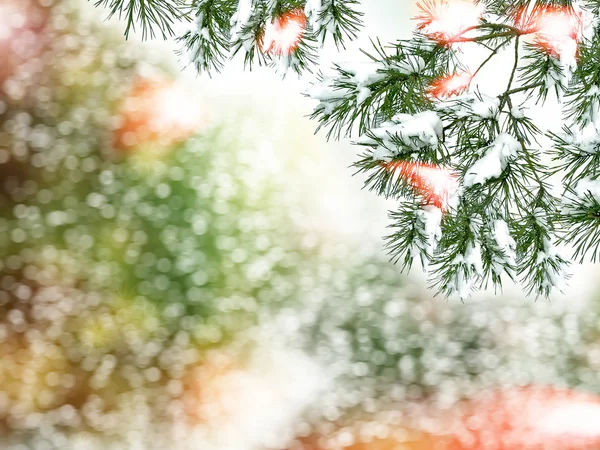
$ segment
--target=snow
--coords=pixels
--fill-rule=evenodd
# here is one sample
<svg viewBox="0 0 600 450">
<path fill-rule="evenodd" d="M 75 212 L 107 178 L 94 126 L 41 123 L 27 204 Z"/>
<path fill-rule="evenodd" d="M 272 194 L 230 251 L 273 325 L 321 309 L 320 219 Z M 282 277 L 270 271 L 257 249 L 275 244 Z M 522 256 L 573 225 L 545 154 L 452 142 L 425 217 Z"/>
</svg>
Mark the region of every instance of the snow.
<svg viewBox="0 0 600 450">
<path fill-rule="evenodd" d="M 448 286 L 450 293 L 455 293 L 463 300 L 468 298 L 475 284 L 483 273 L 483 264 L 481 256 L 481 246 L 478 239 L 468 243 L 464 254 L 458 254 L 454 259 L 451 264 L 455 266 L 460 266 L 456 270 L 456 274 L 452 284 Z"/>
<path fill-rule="evenodd" d="M 317 111 L 322 111 L 327 115 L 331 114 L 337 105 L 343 102 L 344 98 L 348 96 L 351 92 L 355 92 L 357 105 L 361 104 L 372 94 L 369 86 L 385 78 L 386 74 L 381 71 L 387 68 L 384 64 L 376 62 L 363 62 L 359 63 L 347 63 L 339 65 L 340 69 L 350 75 L 348 76 L 334 77 L 324 77 L 322 81 L 311 86 L 305 91 L 308 96 L 320 102 L 315 109 Z M 336 81 L 350 82 L 356 86 L 353 90 L 336 88 Z"/>
<path fill-rule="evenodd" d="M 181 49 L 181 53 L 187 56 L 188 63 L 198 66 L 205 66 L 207 63 L 204 49 L 206 42 L 210 40 L 209 28 L 203 26 L 204 18 L 204 14 L 200 9 L 196 15 L 194 23 L 186 30 L 192 35 L 197 35 L 198 39 L 189 47 L 184 44 Z"/>
<path fill-rule="evenodd" d="M 331 114 L 335 108 L 345 98 L 353 93 L 356 95 L 356 104 L 361 106 L 372 94 L 371 86 L 376 83 L 385 79 L 388 75 L 386 70 L 394 70 L 404 74 L 418 73 L 423 70 L 425 63 L 421 57 L 415 56 L 400 61 L 389 67 L 383 63 L 374 61 L 352 62 L 341 63 L 337 65 L 345 75 L 324 77 L 322 81 L 314 84 L 305 91 L 307 95 L 320 102 L 314 110 L 322 111 L 327 115 Z M 353 84 L 355 88 L 336 89 L 335 85 L 343 82 Z M 307 2 L 307 7 L 313 8 L 320 1 L 314 0 L 312 5 Z"/>
<path fill-rule="evenodd" d="M 589 107 L 585 110 L 581 112 L 582 119 L 583 119 L 585 124 L 590 123 L 596 126 L 600 125 L 600 89 L 597 85 L 593 85 L 588 91 L 585 95 L 587 96 L 590 103 Z"/>
<path fill-rule="evenodd" d="M 524 119 L 525 118 L 525 114 L 523 109 L 515 106 L 516 107 L 511 108 L 510 113 L 510 115 L 514 118 L 518 120 Z"/>
<path fill-rule="evenodd" d="M 569 278 L 569 274 L 565 269 L 564 265 L 559 262 L 559 258 L 567 260 L 564 256 L 560 254 L 557 248 L 552 243 L 550 239 L 545 237 L 543 241 L 544 251 L 539 251 L 536 262 L 537 265 L 542 265 L 544 270 L 543 273 L 544 278 L 541 283 L 542 288 L 546 288 L 550 289 L 555 288 L 562 292 L 565 289 L 567 280 Z"/>
<path fill-rule="evenodd" d="M 481 256 L 481 246 L 478 240 L 476 240 L 473 242 L 468 244 L 465 252 L 463 261 L 474 269 L 475 273 L 479 275 L 483 275 L 483 264 Z"/>
<path fill-rule="evenodd" d="M 389 149 L 384 146 L 378 145 L 373 152 L 373 159 L 377 161 L 384 161 L 388 162 L 392 159 L 394 155 L 393 154 Z"/>
<path fill-rule="evenodd" d="M 356 101 L 358 105 L 362 104 L 371 94 L 369 87 L 373 84 L 386 78 L 386 74 L 382 72 L 386 67 L 384 64 L 377 62 L 362 62 L 360 63 L 347 63 L 339 65 L 342 70 L 353 75 L 348 79 L 344 79 L 344 81 L 350 81 L 356 85 L 357 97 Z"/>
<path fill-rule="evenodd" d="M 231 42 L 242 41 L 244 47 L 246 51 L 250 51 L 252 47 L 254 39 L 252 33 L 244 30 L 249 26 L 250 19 L 252 18 L 254 6 L 253 4 L 253 0 L 239 0 L 237 9 L 231 20 Z"/>
<path fill-rule="evenodd" d="M 306 94 L 312 98 L 318 100 L 322 102 L 327 102 L 333 100 L 339 100 L 344 96 L 340 93 L 340 89 L 335 88 L 335 78 L 331 77 L 325 77 L 321 82 L 312 84 L 306 91 Z"/>
<path fill-rule="evenodd" d="M 361 105 L 365 100 L 369 98 L 372 93 L 370 89 L 366 87 L 363 87 L 358 90 L 357 98 L 356 99 L 357 105 Z"/>
<path fill-rule="evenodd" d="M 393 117 L 391 121 L 382 123 L 381 126 L 370 130 L 370 134 L 375 137 L 375 139 L 368 134 L 360 137 L 356 143 L 367 145 L 376 145 L 380 139 L 389 147 L 394 147 L 391 140 L 394 135 L 406 145 L 416 150 L 423 148 L 437 145 L 443 133 L 443 124 L 438 114 L 433 111 L 425 111 L 414 115 L 404 114 L 399 114 Z"/>
<path fill-rule="evenodd" d="M 577 14 L 579 14 L 580 24 L 580 34 L 582 39 L 586 41 L 591 41 L 595 34 L 596 28 L 598 24 L 598 17 L 590 11 L 584 8 L 579 5 L 574 5 L 574 8 Z"/>
<path fill-rule="evenodd" d="M 424 267 L 429 263 L 428 258 L 432 256 L 442 235 L 441 224 L 443 213 L 440 208 L 430 205 L 424 205 L 416 212 L 417 220 L 417 224 L 426 237 L 424 245 L 421 241 L 415 241 L 411 250 L 412 257 L 415 258 L 420 257 Z"/>
<path fill-rule="evenodd" d="M 492 263 L 492 268 L 497 275 L 501 275 L 505 269 L 511 276 L 513 272 L 511 268 L 516 266 L 516 242 L 510 234 L 508 225 L 503 219 L 498 219 L 493 222 L 493 235 L 489 236 L 495 241 L 497 249 L 503 252 L 501 256 L 494 255 L 494 259 Z"/>
<path fill-rule="evenodd" d="M 506 168 L 511 159 L 515 157 L 522 146 L 517 139 L 506 133 L 500 133 L 489 147 L 484 156 L 480 159 L 469 169 L 465 175 L 463 183 L 466 188 L 478 184 L 485 184 L 488 180 L 499 177 L 504 169 Z"/>
<path fill-rule="evenodd" d="M 313 31 L 318 31 L 321 25 L 319 20 L 319 16 L 320 16 L 323 10 L 323 0 L 307 0 L 305 7 L 305 14 L 311 27 L 312 27 Z"/>
<path fill-rule="evenodd" d="M 331 14 L 327 14 L 325 13 L 332 10 L 332 4 L 334 0 L 307 0 L 304 11 L 310 26 L 314 34 L 319 34 L 322 41 L 324 40 L 325 36 L 323 29 L 333 34 L 336 28 L 336 18 Z"/>
<path fill-rule="evenodd" d="M 386 75 L 380 71 L 386 70 L 386 66 L 383 63 L 371 61 L 372 62 L 359 62 L 338 64 L 342 70 L 351 74 L 352 76 L 351 81 L 361 86 L 369 86 L 380 80 L 385 79 Z"/>
<path fill-rule="evenodd" d="M 345 95 L 344 90 L 335 87 L 336 78 L 332 77 L 325 77 L 320 82 L 312 84 L 310 87 L 305 90 L 306 95 L 320 102 L 314 110 L 318 111 L 322 110 L 325 115 L 331 115 L 336 106 L 343 102 Z"/>
<path fill-rule="evenodd" d="M 475 102 L 471 104 L 470 108 L 473 114 L 481 118 L 486 119 L 497 117 L 498 113 L 499 113 L 500 101 L 497 97 L 493 97 L 483 96 L 483 99 Z"/>
<path fill-rule="evenodd" d="M 408 55 L 405 59 L 395 62 L 392 67 L 399 72 L 403 74 L 408 75 L 416 73 L 421 73 L 425 69 L 426 65 L 425 60 L 421 57 L 417 55 Z"/>
<path fill-rule="evenodd" d="M 592 154 L 597 153 L 600 149 L 600 134 L 596 126 L 590 123 L 580 130 L 576 128 L 573 129 L 571 136 L 569 140 L 569 135 L 562 136 L 573 145 L 575 152 L 582 154 Z"/>
<path fill-rule="evenodd" d="M 489 119 L 496 118 L 499 113 L 500 101 L 498 97 L 493 97 L 482 94 L 467 93 L 439 103 L 437 107 L 442 110 L 446 109 L 451 110 L 455 113 L 457 117 L 470 117 L 476 119 Z M 463 83 L 465 82 L 459 79 Z"/>
<path fill-rule="evenodd" d="M 600 203 L 600 180 L 588 178 L 584 178 L 579 181 L 576 185 L 574 189 L 575 193 L 579 199 L 585 199 L 587 194 L 590 194 L 596 201 Z"/>
<path fill-rule="evenodd" d="M 275 66 L 276 72 L 283 76 L 291 69 L 297 68 L 300 62 L 293 52 L 289 54 L 273 55 L 273 61 Z"/>
<path fill-rule="evenodd" d="M 481 249 L 481 244 L 479 240 L 480 230 L 482 222 L 481 216 L 475 215 L 471 217 L 470 226 L 470 231 L 473 238 L 469 241 L 463 254 L 457 254 L 451 263 L 455 268 L 455 277 L 447 287 L 450 293 L 455 293 L 463 300 L 468 298 L 476 283 L 480 280 L 484 273 Z"/>
</svg>

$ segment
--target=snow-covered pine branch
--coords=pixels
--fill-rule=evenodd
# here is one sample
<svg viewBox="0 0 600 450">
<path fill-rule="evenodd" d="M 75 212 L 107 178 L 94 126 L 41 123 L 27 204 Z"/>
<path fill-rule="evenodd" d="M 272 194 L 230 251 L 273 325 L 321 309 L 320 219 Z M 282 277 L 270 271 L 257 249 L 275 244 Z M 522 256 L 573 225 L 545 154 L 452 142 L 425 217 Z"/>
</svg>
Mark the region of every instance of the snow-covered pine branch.
<svg viewBox="0 0 600 450">
<path fill-rule="evenodd" d="M 518 281 L 536 295 L 548 295 L 553 288 L 561 289 L 567 277 L 566 244 L 572 244 L 575 259 L 597 258 L 600 247 L 600 33 L 598 28 L 599 0 L 421 0 L 414 37 L 385 46 L 376 40 L 365 61 L 335 65 L 331 73 L 320 74 L 306 94 L 318 102 L 311 116 L 331 139 L 350 137 L 363 150 L 355 166 L 366 178 L 366 186 L 378 194 L 398 200 L 398 210 L 390 214 L 392 231 L 387 243 L 392 258 L 408 269 L 416 259 L 428 273 L 433 285 L 446 295 L 457 294 L 462 298 L 489 285 L 500 287 L 505 276 Z M 171 23 L 187 20 L 192 27 L 179 38 L 190 61 L 200 72 L 218 71 L 231 55 L 242 53 L 248 66 L 255 62 L 300 72 L 315 63 L 317 49 L 330 35 L 338 46 L 355 37 L 361 24 L 358 0 L 189 0 L 109 0 L 96 1 L 127 18 L 129 29 L 136 23 L 144 29 L 159 27 L 165 36 L 173 34 Z M 534 114 L 534 108 L 549 99 L 563 106 L 565 129 L 548 131 L 545 120 Z M 495 58 L 506 58 L 506 74 L 493 73 L 496 86 L 491 90 L 486 70 Z M 477 46 L 485 55 L 475 62 L 469 55 Z M 160 20 L 147 11 L 162 12 Z"/>
<path fill-rule="evenodd" d="M 399 200 L 399 211 L 391 214 L 394 232 L 387 240 L 392 258 L 408 268 L 416 258 L 426 269 L 433 285 L 444 294 L 466 298 L 472 291 L 491 285 L 501 286 L 503 276 L 521 281 L 528 291 L 544 296 L 566 284 L 568 260 L 559 246 L 560 242 L 586 242 L 575 247 L 576 257 L 591 251 L 595 258 L 600 242 L 600 182 L 598 178 L 600 139 L 598 70 L 597 8 L 577 1 L 559 5 L 544 1 L 510 2 L 483 1 L 477 2 L 422 1 L 417 33 L 410 39 L 385 47 L 378 43 L 362 71 L 350 70 L 341 64 L 306 92 L 319 102 L 312 115 L 334 137 L 349 136 L 365 150 L 355 166 L 367 175 L 366 185 L 378 193 Z M 568 126 L 563 133 L 554 133 L 532 115 L 531 108 L 551 95 L 563 103 Z M 502 54 L 511 59 L 510 67 L 498 82 L 505 90 L 488 93 L 480 82 L 485 64 Z M 468 54 L 477 45 L 489 54 L 475 64 L 459 63 L 457 53 Z M 557 174 L 563 175 L 564 199 L 555 197 Z M 539 143 L 552 138 L 555 148 L 550 152 Z"/>
<path fill-rule="evenodd" d="M 278 68 L 284 74 L 290 69 L 300 72 L 316 64 L 316 44 L 323 46 L 329 36 L 338 47 L 343 47 L 345 42 L 355 38 L 362 25 L 362 13 L 358 11 L 359 1 L 355 0 L 95 0 L 96 6 L 103 6 L 109 9 L 109 14 L 121 17 L 127 22 L 127 35 L 132 30 L 141 29 L 143 37 L 154 37 L 157 31 L 165 38 L 174 36 L 181 45 L 180 52 L 185 62 L 194 66 L 199 73 L 219 72 L 226 60 L 239 53 L 243 54 L 245 65 L 251 68 L 253 62 Z"/>
</svg>

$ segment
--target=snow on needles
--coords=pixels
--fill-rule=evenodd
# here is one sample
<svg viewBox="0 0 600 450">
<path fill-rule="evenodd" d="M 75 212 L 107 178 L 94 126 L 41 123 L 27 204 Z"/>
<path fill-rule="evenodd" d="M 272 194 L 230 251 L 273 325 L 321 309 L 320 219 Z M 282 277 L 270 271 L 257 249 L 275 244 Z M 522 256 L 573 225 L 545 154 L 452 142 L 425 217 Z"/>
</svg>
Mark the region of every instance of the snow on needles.
<svg viewBox="0 0 600 450">
<path fill-rule="evenodd" d="M 500 133 L 488 148 L 483 157 L 478 160 L 467 172 L 464 177 L 463 183 L 466 188 L 477 184 L 485 184 L 488 180 L 499 177 L 509 163 L 517 154 L 521 147 L 520 142 L 514 137 L 506 133 Z"/>
<path fill-rule="evenodd" d="M 443 110 L 452 110 L 456 116 L 460 118 L 467 117 L 471 117 L 476 120 L 490 119 L 498 117 L 500 106 L 500 99 L 497 97 L 492 97 L 480 93 L 476 94 L 467 94 L 447 100 L 443 101 L 438 104 L 438 109 Z"/>
<path fill-rule="evenodd" d="M 319 101 L 319 104 L 315 107 L 315 111 L 321 111 L 328 116 L 332 114 L 336 107 L 343 103 L 346 95 L 346 91 L 336 85 L 337 78 L 333 77 L 324 77 L 319 83 L 315 83 L 306 89 L 305 94 L 312 98 Z"/>
<path fill-rule="evenodd" d="M 411 255 L 414 259 L 421 258 L 421 262 L 424 268 L 429 263 L 429 259 L 433 254 L 438 242 L 442 235 L 441 225 L 443 214 L 441 209 L 432 205 L 427 205 L 421 207 L 416 213 L 416 222 L 417 226 L 425 238 L 423 241 L 419 240 L 415 240 L 411 249 Z"/>
<path fill-rule="evenodd" d="M 513 237 L 511 236 L 508 225 L 505 220 L 500 219 L 493 221 L 490 238 L 495 242 L 496 249 L 500 252 L 497 254 L 493 255 L 492 268 L 499 277 L 505 269 L 509 275 L 514 276 L 513 269 L 516 265 L 516 243 Z"/>
<path fill-rule="evenodd" d="M 592 196 L 596 202 L 600 203 L 600 180 L 588 178 L 584 178 L 578 182 L 573 191 L 580 200 L 585 200 L 588 195 Z"/>
<path fill-rule="evenodd" d="M 394 148 L 392 144 L 392 138 L 395 137 L 401 140 L 403 144 L 415 150 L 438 145 L 439 141 L 443 134 L 443 124 L 441 119 L 437 113 L 433 111 L 425 111 L 414 115 L 404 114 L 399 114 L 394 116 L 391 121 L 382 123 L 381 126 L 373 129 L 367 134 L 360 137 L 357 142 L 364 145 L 377 144 L 380 140 L 389 148 Z"/>
<path fill-rule="evenodd" d="M 241 41 L 246 51 L 250 51 L 253 45 L 255 40 L 250 24 L 254 9 L 253 0 L 239 0 L 237 9 L 231 20 L 231 42 Z"/>
<path fill-rule="evenodd" d="M 380 81 L 384 80 L 388 75 L 387 71 L 393 71 L 408 75 L 412 73 L 418 73 L 424 69 L 426 63 L 420 56 L 412 56 L 388 65 L 381 62 L 372 61 L 359 63 L 344 63 L 338 64 L 339 74 L 335 76 L 325 76 L 320 82 L 312 84 L 305 92 L 310 97 L 319 101 L 314 111 L 322 111 L 327 115 L 331 114 L 336 107 L 343 103 L 344 99 L 355 95 L 357 106 L 361 104 L 372 95 L 371 86 Z M 353 85 L 353 88 L 345 87 L 349 84 Z"/>
<path fill-rule="evenodd" d="M 335 32 L 336 24 L 336 17 L 332 14 L 327 14 L 327 12 L 333 12 L 332 6 L 333 0 L 307 0 L 305 6 L 305 14 L 314 33 L 320 36 L 321 40 L 324 40 L 326 34 L 321 30 L 326 30 L 332 34 Z"/>
<path fill-rule="evenodd" d="M 356 101 L 358 105 L 362 104 L 371 94 L 370 86 L 375 83 L 384 79 L 387 75 L 383 72 L 386 67 L 383 63 L 375 62 L 363 62 L 361 63 L 348 63 L 340 65 L 340 69 L 352 76 L 347 79 L 351 82 L 356 85 L 357 96 Z"/>
<path fill-rule="evenodd" d="M 475 285 L 484 273 L 483 264 L 481 253 L 481 244 L 478 238 L 482 222 L 481 217 L 477 215 L 471 217 L 470 230 L 473 239 L 468 243 L 464 253 L 458 253 L 450 264 L 457 267 L 454 278 L 449 281 L 447 288 L 451 293 L 455 293 L 463 300 L 468 298 Z"/>
</svg>

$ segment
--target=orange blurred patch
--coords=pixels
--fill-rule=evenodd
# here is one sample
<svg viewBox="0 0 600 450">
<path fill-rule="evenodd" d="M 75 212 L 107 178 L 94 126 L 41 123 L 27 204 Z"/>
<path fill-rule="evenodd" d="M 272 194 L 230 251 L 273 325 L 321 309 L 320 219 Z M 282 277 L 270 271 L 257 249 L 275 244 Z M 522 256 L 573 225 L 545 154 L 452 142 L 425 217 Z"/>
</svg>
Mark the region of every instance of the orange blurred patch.
<svg viewBox="0 0 600 450">
<path fill-rule="evenodd" d="M 472 1 L 464 0 L 423 0 L 417 3 L 417 7 L 419 11 L 415 19 L 418 23 L 417 28 L 426 35 L 442 43 L 451 44 L 459 38 L 470 28 L 479 24 L 484 10 L 482 4 L 476 4 Z"/>
<path fill-rule="evenodd" d="M 205 362 L 194 367 L 186 377 L 184 389 L 182 396 L 183 404 L 186 415 L 190 418 L 191 422 L 201 424 L 209 424 L 213 426 L 223 425 L 233 416 L 236 410 L 236 398 L 244 388 L 236 382 L 242 372 L 235 358 L 225 353 L 213 353 Z"/>
<path fill-rule="evenodd" d="M 151 145 L 156 148 L 167 149 L 176 144 L 181 143 L 201 130 L 208 122 L 202 99 L 188 87 L 175 81 L 158 79 L 138 79 L 134 84 L 129 94 L 122 103 L 118 114 L 119 124 L 113 135 L 113 146 L 119 150 L 126 151 L 142 146 Z"/>
<path fill-rule="evenodd" d="M 468 89 L 472 79 L 471 75 L 467 73 L 458 73 L 454 74 L 443 76 L 433 81 L 427 90 L 427 94 L 436 99 L 443 99 L 451 97 L 455 95 L 460 95 Z"/>
<path fill-rule="evenodd" d="M 48 8 L 41 6 L 39 2 L 34 0 L 0 0 L 0 60 L 0 84 L 13 73 L 23 62 L 39 56 L 42 52 L 46 42 L 41 35 L 48 21 Z"/>
<path fill-rule="evenodd" d="M 468 402 L 467 407 L 468 412 L 462 420 L 462 429 L 456 430 L 450 450 L 478 449 L 515 450 L 549 449 L 562 450 L 591 450 L 600 448 L 600 397 L 584 393 L 550 387 L 529 386 L 529 387 L 501 390 L 483 395 L 478 399 Z"/>
<path fill-rule="evenodd" d="M 303 9 L 294 9 L 283 14 L 266 25 L 263 34 L 259 40 L 259 45 L 262 53 L 280 56 L 285 56 L 294 52 L 298 47 L 304 35 L 306 27 L 306 17 Z"/>
<path fill-rule="evenodd" d="M 450 170 L 429 164 L 401 161 L 394 161 L 383 165 L 389 170 L 397 171 L 400 177 L 414 189 L 416 193 L 422 197 L 424 205 L 432 205 L 437 207 L 444 211 L 448 209 L 451 196 L 455 193 L 459 185 L 457 176 Z"/>
<path fill-rule="evenodd" d="M 371 437 L 361 436 L 360 426 L 335 430 L 328 436 L 312 435 L 308 437 L 297 439 L 287 450 L 443 450 L 447 450 L 450 442 L 449 437 L 431 435 L 424 432 L 399 426 L 389 427 L 389 437 Z"/>
<path fill-rule="evenodd" d="M 577 45 L 582 38 L 583 30 L 583 22 L 582 11 L 576 11 L 572 8 L 564 6 L 537 6 L 532 9 L 524 8 L 518 12 L 515 22 L 515 26 L 521 30 L 524 34 L 535 34 L 535 44 L 552 56 L 559 58 L 563 56 L 569 56 L 574 57 L 577 51 Z"/>
</svg>

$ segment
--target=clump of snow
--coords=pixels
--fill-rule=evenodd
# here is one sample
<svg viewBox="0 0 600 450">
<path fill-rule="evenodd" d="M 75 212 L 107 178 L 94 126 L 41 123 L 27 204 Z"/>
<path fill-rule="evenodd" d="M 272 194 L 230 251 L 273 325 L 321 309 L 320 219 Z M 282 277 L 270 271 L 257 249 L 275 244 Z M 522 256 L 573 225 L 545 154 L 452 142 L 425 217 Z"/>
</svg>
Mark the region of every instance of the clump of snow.
<svg viewBox="0 0 600 450">
<path fill-rule="evenodd" d="M 521 147 L 521 145 L 517 139 L 506 133 L 500 133 L 489 147 L 482 158 L 480 159 L 466 172 L 463 183 L 466 188 L 478 184 L 485 184 L 488 180 L 499 177 L 509 163 L 517 154 Z"/>
<path fill-rule="evenodd" d="M 575 12 L 579 15 L 580 25 L 580 39 L 586 41 L 590 41 L 594 38 L 596 30 L 599 20 L 597 16 L 591 11 L 577 4 L 573 5 Z"/>
<path fill-rule="evenodd" d="M 566 286 L 569 275 L 566 270 L 565 265 L 560 262 L 560 259 L 566 260 L 566 259 L 553 244 L 549 238 L 545 237 L 543 241 L 544 251 L 540 251 L 537 257 L 536 264 L 542 266 L 543 271 L 543 279 L 540 287 L 550 289 L 555 288 L 562 292 Z"/>
<path fill-rule="evenodd" d="M 585 199 L 588 194 L 592 196 L 596 201 L 600 203 L 600 180 L 588 178 L 584 178 L 579 181 L 576 185 L 574 189 L 575 193 L 579 199 Z"/>
<path fill-rule="evenodd" d="M 255 38 L 251 30 L 249 30 L 254 7 L 253 0 L 239 0 L 237 9 L 231 19 L 231 42 L 236 42 L 241 41 L 246 51 L 249 52 L 254 44 Z"/>
<path fill-rule="evenodd" d="M 443 134 L 443 124 L 438 114 L 433 111 L 425 111 L 414 115 L 406 114 L 399 114 L 393 117 L 391 121 L 382 123 L 381 126 L 370 130 L 369 134 L 361 136 L 357 142 L 366 145 L 375 145 L 382 140 L 386 147 L 393 148 L 392 138 L 395 137 L 401 140 L 405 145 L 417 150 L 427 147 L 436 146 Z"/>
<path fill-rule="evenodd" d="M 510 233 L 508 225 L 503 219 L 496 219 L 493 223 L 489 238 L 495 242 L 495 246 L 501 253 L 501 255 L 493 255 L 492 269 L 497 275 L 501 275 L 505 269 L 512 277 L 514 271 L 512 270 L 516 265 L 516 243 Z"/>
<path fill-rule="evenodd" d="M 496 97 L 492 97 L 484 96 L 481 100 L 474 102 L 469 106 L 473 114 L 481 118 L 486 119 L 497 117 L 499 112 L 500 100 Z"/>
<path fill-rule="evenodd" d="M 373 158 L 373 160 L 379 161 L 383 161 L 390 162 L 394 155 L 393 152 L 386 147 L 381 145 L 379 145 L 374 149 L 372 154 Z"/>
<path fill-rule="evenodd" d="M 483 264 L 481 256 L 481 246 L 479 240 L 472 241 L 474 242 L 469 242 L 464 254 L 458 254 L 454 259 L 451 264 L 455 266 L 460 266 L 456 270 L 456 274 L 451 284 L 447 287 L 450 295 L 455 293 L 463 300 L 468 298 L 475 285 L 483 273 Z"/>
<path fill-rule="evenodd" d="M 312 84 L 310 87 L 305 90 L 306 95 L 314 99 L 319 101 L 319 103 L 315 109 L 315 111 L 322 111 L 326 115 L 332 114 L 335 108 L 342 103 L 346 94 L 345 90 L 336 87 L 336 78 L 332 77 L 324 77 L 320 82 Z"/>
<path fill-rule="evenodd" d="M 348 79 L 343 81 L 349 81 L 356 85 L 357 99 L 357 104 L 360 105 L 371 95 L 371 90 L 368 88 L 373 84 L 386 78 L 386 75 L 383 71 L 387 68 L 383 63 L 371 61 L 373 62 L 347 63 L 340 65 L 340 69 L 352 75 Z"/>
<path fill-rule="evenodd" d="M 479 94 L 468 93 L 437 104 L 439 109 L 444 109 L 453 111 L 457 117 L 471 117 L 475 119 L 492 119 L 497 117 L 499 113 L 500 101 L 499 97 L 493 97 L 483 94 Z"/>
<path fill-rule="evenodd" d="M 299 66 L 300 62 L 293 52 L 289 54 L 274 55 L 273 58 L 274 63 L 276 72 L 284 76 L 289 70 L 296 70 Z"/>
<path fill-rule="evenodd" d="M 516 106 L 510 109 L 510 115 L 514 118 L 518 120 L 524 119 L 525 117 L 525 113 L 523 109 L 519 107 Z"/>
<path fill-rule="evenodd" d="M 600 123 L 600 89 L 598 85 L 594 85 L 584 94 L 587 96 L 590 103 L 587 109 L 581 112 L 581 116 L 584 124 L 593 124 L 596 128 Z"/>
<path fill-rule="evenodd" d="M 457 254 L 451 263 L 455 268 L 455 278 L 446 286 L 451 296 L 454 292 L 463 300 L 468 298 L 476 283 L 480 280 L 484 273 L 481 249 L 481 244 L 479 240 L 479 233 L 482 221 L 479 215 L 471 217 L 470 230 L 472 236 L 472 240 L 468 242 L 464 253 Z"/>
<path fill-rule="evenodd" d="M 196 15 L 194 23 L 188 27 L 186 31 L 193 37 L 197 37 L 192 41 L 191 38 L 188 42 L 193 42 L 193 44 L 189 46 L 184 44 L 181 49 L 181 54 L 186 55 L 190 64 L 194 64 L 198 67 L 206 66 L 208 62 L 204 49 L 207 45 L 208 41 L 210 41 L 210 33 L 208 28 L 204 26 L 204 14 L 200 9 Z"/>
<path fill-rule="evenodd" d="M 332 8 L 334 0 L 307 0 L 305 6 L 305 14 L 308 20 L 310 26 L 315 34 L 319 35 L 322 43 L 325 37 L 325 31 L 334 34 L 337 26 L 336 18 L 333 14 L 333 8 Z"/>
<path fill-rule="evenodd" d="M 335 108 L 349 95 L 356 93 L 356 101 L 358 105 L 362 104 L 371 94 L 370 86 L 379 81 L 385 79 L 386 75 L 383 71 L 387 68 L 383 63 L 375 62 L 364 62 L 360 63 L 348 63 L 339 65 L 340 69 L 348 74 L 337 77 L 324 77 L 322 81 L 314 84 L 306 90 L 306 94 L 314 99 L 319 100 L 320 104 L 316 107 L 316 111 L 322 111 L 327 115 L 331 114 Z M 355 85 L 354 89 L 335 87 L 340 85 L 338 82 L 350 83 Z"/>
<path fill-rule="evenodd" d="M 416 240 L 411 249 L 411 254 L 414 259 L 420 258 L 424 267 L 429 263 L 429 259 L 433 254 L 442 235 L 441 225 L 443 214 L 442 210 L 436 206 L 426 205 L 416 211 L 417 225 L 422 233 L 426 237 L 424 241 Z"/>
<path fill-rule="evenodd" d="M 408 75 L 415 73 L 420 73 L 425 69 L 426 65 L 425 60 L 421 56 L 417 55 L 407 55 L 404 59 L 395 62 L 391 67 L 395 70 L 403 74 Z"/>
<path fill-rule="evenodd" d="M 592 154 L 597 153 L 600 149 L 600 134 L 597 128 L 591 123 L 590 123 L 581 129 L 574 129 L 570 135 L 562 136 L 573 146 L 573 150 L 579 154 Z"/>
<path fill-rule="evenodd" d="M 310 25 L 314 31 L 318 31 L 321 26 L 320 17 L 322 14 L 324 9 L 323 0 L 307 0 L 305 7 L 305 14 Z"/>
</svg>

